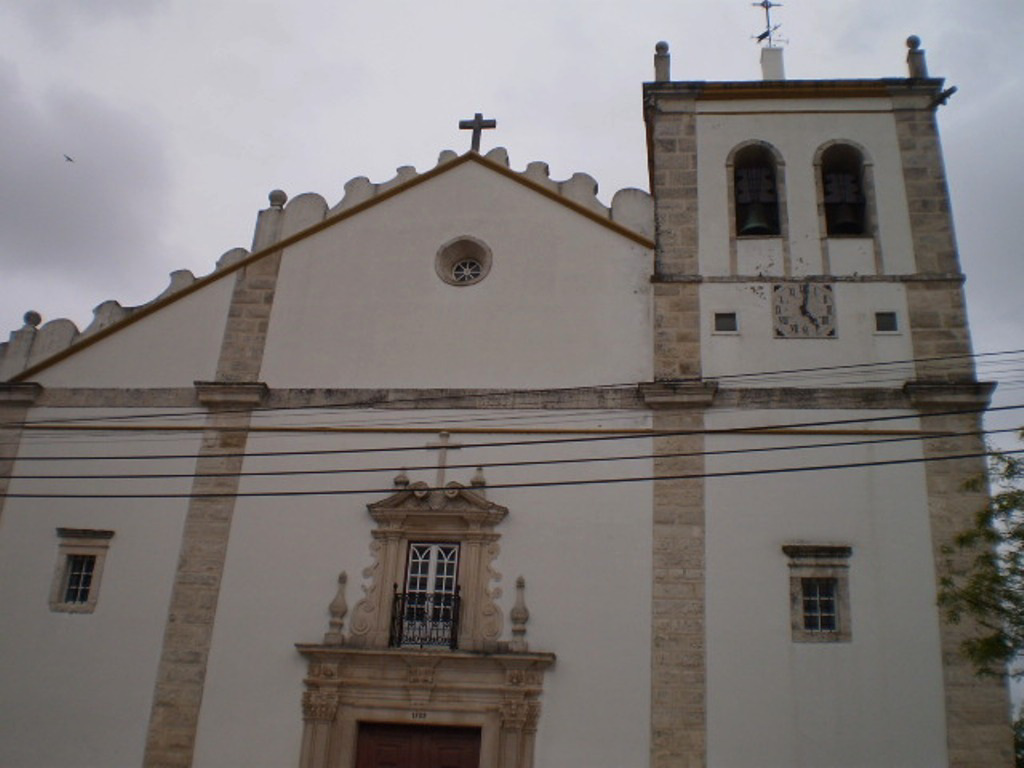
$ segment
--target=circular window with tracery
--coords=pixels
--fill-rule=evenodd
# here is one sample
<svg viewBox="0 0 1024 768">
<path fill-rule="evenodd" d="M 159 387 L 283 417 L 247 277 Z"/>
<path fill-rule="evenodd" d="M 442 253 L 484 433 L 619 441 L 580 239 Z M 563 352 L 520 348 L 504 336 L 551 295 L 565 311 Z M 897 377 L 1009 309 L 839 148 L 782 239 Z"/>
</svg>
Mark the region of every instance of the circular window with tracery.
<svg viewBox="0 0 1024 768">
<path fill-rule="evenodd" d="M 491 266 L 491 252 L 487 245 L 478 239 L 468 236 L 461 236 L 443 245 L 438 251 L 435 264 L 436 273 L 446 283 L 457 286 L 468 286 L 479 282 L 487 276 Z"/>
<path fill-rule="evenodd" d="M 479 261 L 472 259 L 465 259 L 456 263 L 452 270 L 452 277 L 455 282 L 462 283 L 470 282 L 478 280 L 482 274 L 482 267 Z"/>
</svg>

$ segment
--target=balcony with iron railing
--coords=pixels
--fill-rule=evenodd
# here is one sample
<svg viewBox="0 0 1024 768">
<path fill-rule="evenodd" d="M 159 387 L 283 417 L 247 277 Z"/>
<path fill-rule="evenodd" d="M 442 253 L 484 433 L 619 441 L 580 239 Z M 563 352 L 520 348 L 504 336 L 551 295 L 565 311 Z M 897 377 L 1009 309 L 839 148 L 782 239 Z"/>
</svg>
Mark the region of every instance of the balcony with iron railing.
<svg viewBox="0 0 1024 768">
<path fill-rule="evenodd" d="M 453 650 L 457 649 L 461 600 L 458 586 L 455 593 L 439 592 L 413 592 L 401 593 L 395 584 L 392 605 L 389 647 L 447 648 Z"/>
</svg>

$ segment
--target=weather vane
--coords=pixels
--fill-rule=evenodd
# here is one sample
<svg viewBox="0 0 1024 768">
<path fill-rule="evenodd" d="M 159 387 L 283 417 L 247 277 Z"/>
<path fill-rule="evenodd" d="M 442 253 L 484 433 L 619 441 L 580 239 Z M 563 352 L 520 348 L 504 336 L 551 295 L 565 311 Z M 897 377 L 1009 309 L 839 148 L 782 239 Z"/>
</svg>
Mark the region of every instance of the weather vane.
<svg viewBox="0 0 1024 768">
<path fill-rule="evenodd" d="M 769 0 L 762 0 L 751 4 L 755 7 L 760 7 L 764 9 L 765 15 L 765 30 L 755 37 L 756 43 L 762 43 L 767 42 L 769 47 L 773 47 L 775 42 L 774 33 L 781 27 L 781 23 L 773 25 L 771 19 L 771 9 L 775 7 L 781 7 L 782 3 L 776 3 Z"/>
</svg>

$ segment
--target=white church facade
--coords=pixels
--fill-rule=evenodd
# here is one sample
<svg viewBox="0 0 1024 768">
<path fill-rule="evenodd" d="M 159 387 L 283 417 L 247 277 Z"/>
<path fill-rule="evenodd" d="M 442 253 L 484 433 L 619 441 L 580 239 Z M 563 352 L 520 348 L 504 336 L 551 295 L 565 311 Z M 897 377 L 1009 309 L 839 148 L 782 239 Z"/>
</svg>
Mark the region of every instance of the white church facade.
<svg viewBox="0 0 1024 768">
<path fill-rule="evenodd" d="M 983 501 L 961 484 L 984 467 L 978 427 L 993 386 L 976 381 L 935 114 L 944 92 L 912 39 L 907 79 L 786 81 L 779 49 L 766 48 L 762 82 L 673 82 L 664 43 L 643 93 L 651 192 L 620 190 L 605 207 L 587 174 L 555 182 L 542 162 L 514 171 L 504 150 L 442 154 L 431 171 L 402 168 L 391 182 L 349 181 L 340 202 L 276 191 L 258 218 L 251 250 L 228 251 L 205 278 L 176 272 L 166 293 L 140 308 L 103 303 L 89 329 L 31 314 L 0 351 L 0 765 L 9 766 L 292 766 L 328 768 L 720 767 L 724 768 L 1009 767 L 1013 760 L 1006 686 L 976 677 L 956 649 L 970 627 L 943 623 L 935 604 L 947 544 Z"/>
</svg>

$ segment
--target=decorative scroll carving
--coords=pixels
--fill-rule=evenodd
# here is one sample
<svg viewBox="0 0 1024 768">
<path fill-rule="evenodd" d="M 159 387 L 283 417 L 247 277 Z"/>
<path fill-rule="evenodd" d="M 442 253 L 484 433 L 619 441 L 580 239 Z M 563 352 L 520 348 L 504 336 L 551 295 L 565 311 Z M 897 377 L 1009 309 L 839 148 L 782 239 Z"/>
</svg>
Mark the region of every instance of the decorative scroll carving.
<svg viewBox="0 0 1024 768">
<path fill-rule="evenodd" d="M 374 562 L 362 571 L 363 578 L 368 580 L 368 584 L 363 584 L 364 597 L 357 602 L 350 625 L 350 634 L 354 637 L 366 636 L 377 621 L 376 617 L 380 604 L 381 592 L 377 575 L 380 568 L 380 555 L 382 548 L 381 541 L 374 539 L 370 545 L 370 552 Z"/>
<path fill-rule="evenodd" d="M 504 623 L 502 613 L 496 602 L 501 597 L 502 591 L 500 587 L 490 587 L 490 582 L 500 582 L 501 574 L 493 568 L 493 564 L 500 551 L 499 544 L 495 541 L 483 548 L 483 557 L 484 575 L 480 611 L 481 620 L 480 625 L 480 635 L 485 641 L 496 642 L 501 635 Z"/>
<path fill-rule="evenodd" d="M 508 513 L 507 509 L 486 499 L 480 492 L 482 485 L 471 490 L 456 482 L 449 482 L 440 490 L 421 482 L 411 483 L 403 471 L 395 479 L 396 493 L 367 507 L 376 522 L 371 549 L 374 561 L 363 573 L 369 584 L 363 585 L 364 597 L 357 603 L 351 620 L 346 644 L 363 648 L 385 648 L 391 640 L 390 616 L 395 585 L 404 583 L 404 570 L 409 542 L 420 540 L 458 542 L 461 548 L 458 584 L 462 597 L 462 609 L 457 647 L 462 650 L 497 651 L 505 622 L 498 602 L 502 589 L 491 585 L 502 577 L 492 566 L 500 550 L 494 528 Z"/>
</svg>

